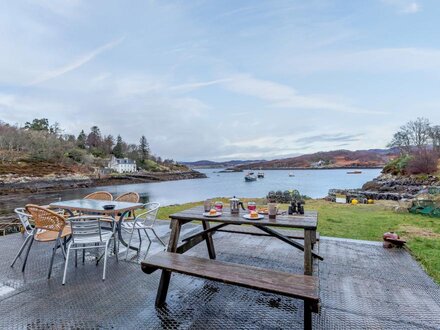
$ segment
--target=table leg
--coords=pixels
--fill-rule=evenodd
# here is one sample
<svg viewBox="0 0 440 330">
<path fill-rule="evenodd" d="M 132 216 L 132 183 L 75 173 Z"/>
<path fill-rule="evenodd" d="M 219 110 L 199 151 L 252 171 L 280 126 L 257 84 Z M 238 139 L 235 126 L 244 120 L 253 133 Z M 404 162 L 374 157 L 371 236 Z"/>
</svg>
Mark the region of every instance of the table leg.
<svg viewBox="0 0 440 330">
<path fill-rule="evenodd" d="M 208 252 L 210 259 L 216 259 L 216 257 L 214 245 L 212 237 L 212 232 L 208 232 L 206 235 L 206 241 Z M 208 221 L 203 221 L 202 224 L 205 231 L 210 229 L 210 225 Z"/>
<path fill-rule="evenodd" d="M 304 232 L 304 274 L 307 275 L 312 275 L 313 273 L 313 267 L 312 248 L 313 234 L 313 230 L 305 229 Z"/>
<path fill-rule="evenodd" d="M 160 307 L 165 303 L 171 276 L 171 271 L 162 270 L 161 278 L 160 281 L 157 293 L 156 302 L 156 307 Z M 171 227 L 172 227 L 167 251 L 170 252 L 176 252 L 180 234 L 181 224 L 179 220 L 172 220 Z"/>
<path fill-rule="evenodd" d="M 127 211 L 121 214 L 119 221 L 116 222 L 117 226 L 117 230 L 118 238 L 119 242 L 121 243 L 129 249 L 136 250 L 134 251 L 139 251 L 139 248 L 128 244 L 123 238 L 122 233 L 122 227 L 121 225 L 124 218 L 130 211 Z"/>
</svg>

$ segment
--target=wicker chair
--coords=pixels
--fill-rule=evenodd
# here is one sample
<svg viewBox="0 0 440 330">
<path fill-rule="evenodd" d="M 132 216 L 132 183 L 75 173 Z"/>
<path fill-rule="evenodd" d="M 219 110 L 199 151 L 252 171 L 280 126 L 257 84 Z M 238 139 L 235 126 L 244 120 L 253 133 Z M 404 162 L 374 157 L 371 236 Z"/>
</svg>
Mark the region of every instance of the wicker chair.
<svg viewBox="0 0 440 330">
<path fill-rule="evenodd" d="M 71 232 L 70 226 L 67 225 L 63 216 L 55 212 L 36 205 L 28 204 L 25 209 L 27 213 L 29 213 L 34 221 L 35 225 L 30 234 L 30 240 L 25 240 L 19 254 L 16 258 L 17 260 L 27 243 L 28 245 L 22 268 L 22 272 L 24 272 L 31 247 L 34 241 L 43 242 L 55 242 L 52 253 L 48 275 L 48 279 L 50 278 L 52 270 L 55 254 L 58 247 L 60 247 L 65 258 L 65 251 L 62 243 L 62 239 L 70 236 Z M 15 259 L 14 262 L 11 267 L 15 264 Z"/>
<path fill-rule="evenodd" d="M 128 192 L 116 197 L 115 200 L 116 201 L 125 202 L 138 203 L 140 199 L 140 197 L 138 193 L 134 192 Z"/>
<path fill-rule="evenodd" d="M 116 197 L 114 201 L 123 202 L 138 203 L 140 199 L 140 197 L 138 193 L 134 192 L 128 192 Z M 130 212 L 125 218 L 125 220 L 133 220 L 135 217 L 135 211 L 130 211 Z M 122 214 L 118 214 L 119 218 L 121 215 Z"/>
<path fill-rule="evenodd" d="M 87 196 L 84 197 L 84 199 L 101 200 L 107 201 L 111 201 L 113 200 L 113 196 L 108 192 L 104 191 L 98 191 L 87 195 Z"/>
</svg>

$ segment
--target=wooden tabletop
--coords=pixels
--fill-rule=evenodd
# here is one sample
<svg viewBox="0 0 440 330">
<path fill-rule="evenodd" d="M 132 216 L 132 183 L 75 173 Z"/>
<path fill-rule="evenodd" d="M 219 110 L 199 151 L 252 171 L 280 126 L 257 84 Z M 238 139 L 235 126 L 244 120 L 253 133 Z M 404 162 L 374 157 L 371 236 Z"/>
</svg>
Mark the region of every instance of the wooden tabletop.
<svg viewBox="0 0 440 330">
<path fill-rule="evenodd" d="M 50 208 L 56 208 L 65 209 L 73 211 L 94 212 L 105 214 L 121 213 L 126 211 L 135 210 L 143 207 L 143 204 L 139 203 L 124 202 L 112 201 L 106 201 L 87 199 L 76 199 L 78 200 L 73 200 L 54 202 L 49 205 Z M 102 207 L 105 205 L 115 205 L 115 208 L 110 210 L 106 210 Z"/>
<path fill-rule="evenodd" d="M 296 228 L 317 230 L 317 220 L 318 216 L 316 211 L 306 211 L 304 215 L 277 215 L 276 219 L 271 219 L 265 214 L 264 219 L 256 220 L 249 220 L 242 217 L 249 212 L 241 210 L 240 214 L 231 214 L 229 208 L 223 208 L 222 216 L 216 217 L 207 217 L 203 216 L 203 206 L 198 206 L 187 210 L 170 215 L 171 219 L 181 220 L 204 221 L 224 223 L 239 224 L 237 225 L 245 224 L 280 227 Z"/>
</svg>

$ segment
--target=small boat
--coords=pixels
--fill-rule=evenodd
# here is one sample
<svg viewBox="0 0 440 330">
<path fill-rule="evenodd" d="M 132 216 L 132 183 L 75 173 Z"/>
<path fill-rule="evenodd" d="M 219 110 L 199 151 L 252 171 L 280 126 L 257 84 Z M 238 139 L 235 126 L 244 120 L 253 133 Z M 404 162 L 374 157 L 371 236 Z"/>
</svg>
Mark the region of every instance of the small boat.
<svg viewBox="0 0 440 330">
<path fill-rule="evenodd" d="M 289 177 L 294 177 L 295 176 L 294 173 L 290 172 L 289 175 Z"/>
<path fill-rule="evenodd" d="M 265 176 L 264 172 L 258 172 L 257 175 L 258 178 L 264 178 Z"/>
<path fill-rule="evenodd" d="M 347 174 L 360 174 L 363 172 L 361 171 L 355 170 L 357 171 L 348 171 Z"/>
<path fill-rule="evenodd" d="M 245 181 L 248 182 L 256 181 L 257 179 L 257 178 L 253 172 L 249 172 L 245 177 Z"/>
</svg>

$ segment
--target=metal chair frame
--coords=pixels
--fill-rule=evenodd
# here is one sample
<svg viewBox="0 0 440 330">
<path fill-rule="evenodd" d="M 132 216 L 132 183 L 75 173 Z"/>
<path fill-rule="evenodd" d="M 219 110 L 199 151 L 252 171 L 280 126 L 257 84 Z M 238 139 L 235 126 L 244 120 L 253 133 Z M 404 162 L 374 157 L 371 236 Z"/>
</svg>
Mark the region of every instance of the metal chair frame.
<svg viewBox="0 0 440 330">
<path fill-rule="evenodd" d="M 64 246 L 66 242 L 64 239 L 64 245 L 61 239 L 62 239 L 63 230 L 65 229 L 66 223 L 64 217 L 57 213 L 37 205 L 27 204 L 23 213 L 23 209 L 17 209 L 19 217 L 23 224 L 28 235 L 21 247 L 11 266 L 12 268 L 16 261 L 23 251 L 26 245 L 28 245 L 22 268 L 23 273 L 25 270 L 30 250 L 33 244 L 34 240 L 38 240 L 38 235 L 47 231 L 50 232 L 57 232 L 57 236 L 53 241 L 55 242 L 52 251 L 48 274 L 48 280 L 51 276 L 56 250 L 60 247 L 64 258 L 66 257 Z M 29 221 L 30 216 L 35 220 L 35 227 L 32 227 Z M 51 239 L 46 242 L 52 241 Z"/>
<path fill-rule="evenodd" d="M 32 216 L 30 214 L 26 212 L 25 208 L 18 208 L 14 209 L 14 211 L 17 215 L 24 229 L 24 233 L 26 236 L 25 240 L 20 248 L 11 265 L 9 266 L 13 267 L 18 258 L 20 257 L 25 247 L 33 234 L 34 226 L 32 225 L 31 224 L 29 220 Z"/>
<path fill-rule="evenodd" d="M 147 203 L 142 207 L 147 210 L 139 214 L 131 221 L 124 220 L 121 224 L 121 228 L 131 234 L 129 239 L 128 246 L 130 246 L 133 236 L 135 230 L 137 230 L 139 238 L 139 253 L 141 250 L 142 240 L 141 236 L 140 231 L 143 230 L 146 236 L 149 241 L 149 245 L 145 254 L 144 259 L 147 255 L 152 242 L 146 230 L 151 230 L 156 237 L 161 243 L 163 246 L 167 246 L 157 234 L 154 228 L 154 225 L 157 219 L 157 214 L 161 204 L 153 202 L 155 203 Z M 125 261 L 128 257 L 129 248 L 126 252 Z"/>
<path fill-rule="evenodd" d="M 104 248 L 105 250 L 103 255 L 104 259 L 103 274 L 102 280 L 105 281 L 106 274 L 108 251 L 111 239 L 113 239 L 114 243 L 114 249 L 117 262 L 118 260 L 117 234 L 115 235 L 117 225 L 114 218 L 98 215 L 85 215 L 68 218 L 72 232 L 71 236 L 72 238 L 67 247 L 67 252 L 62 283 L 64 285 L 66 281 L 67 271 L 69 259 L 70 251 L 75 249 L 75 267 L 77 267 L 77 250 L 83 250 L 83 263 L 84 261 L 84 253 L 86 249 L 95 249 Z M 102 224 L 112 223 L 111 231 L 102 228 Z M 98 263 L 101 258 L 97 258 L 96 265 Z"/>
</svg>

